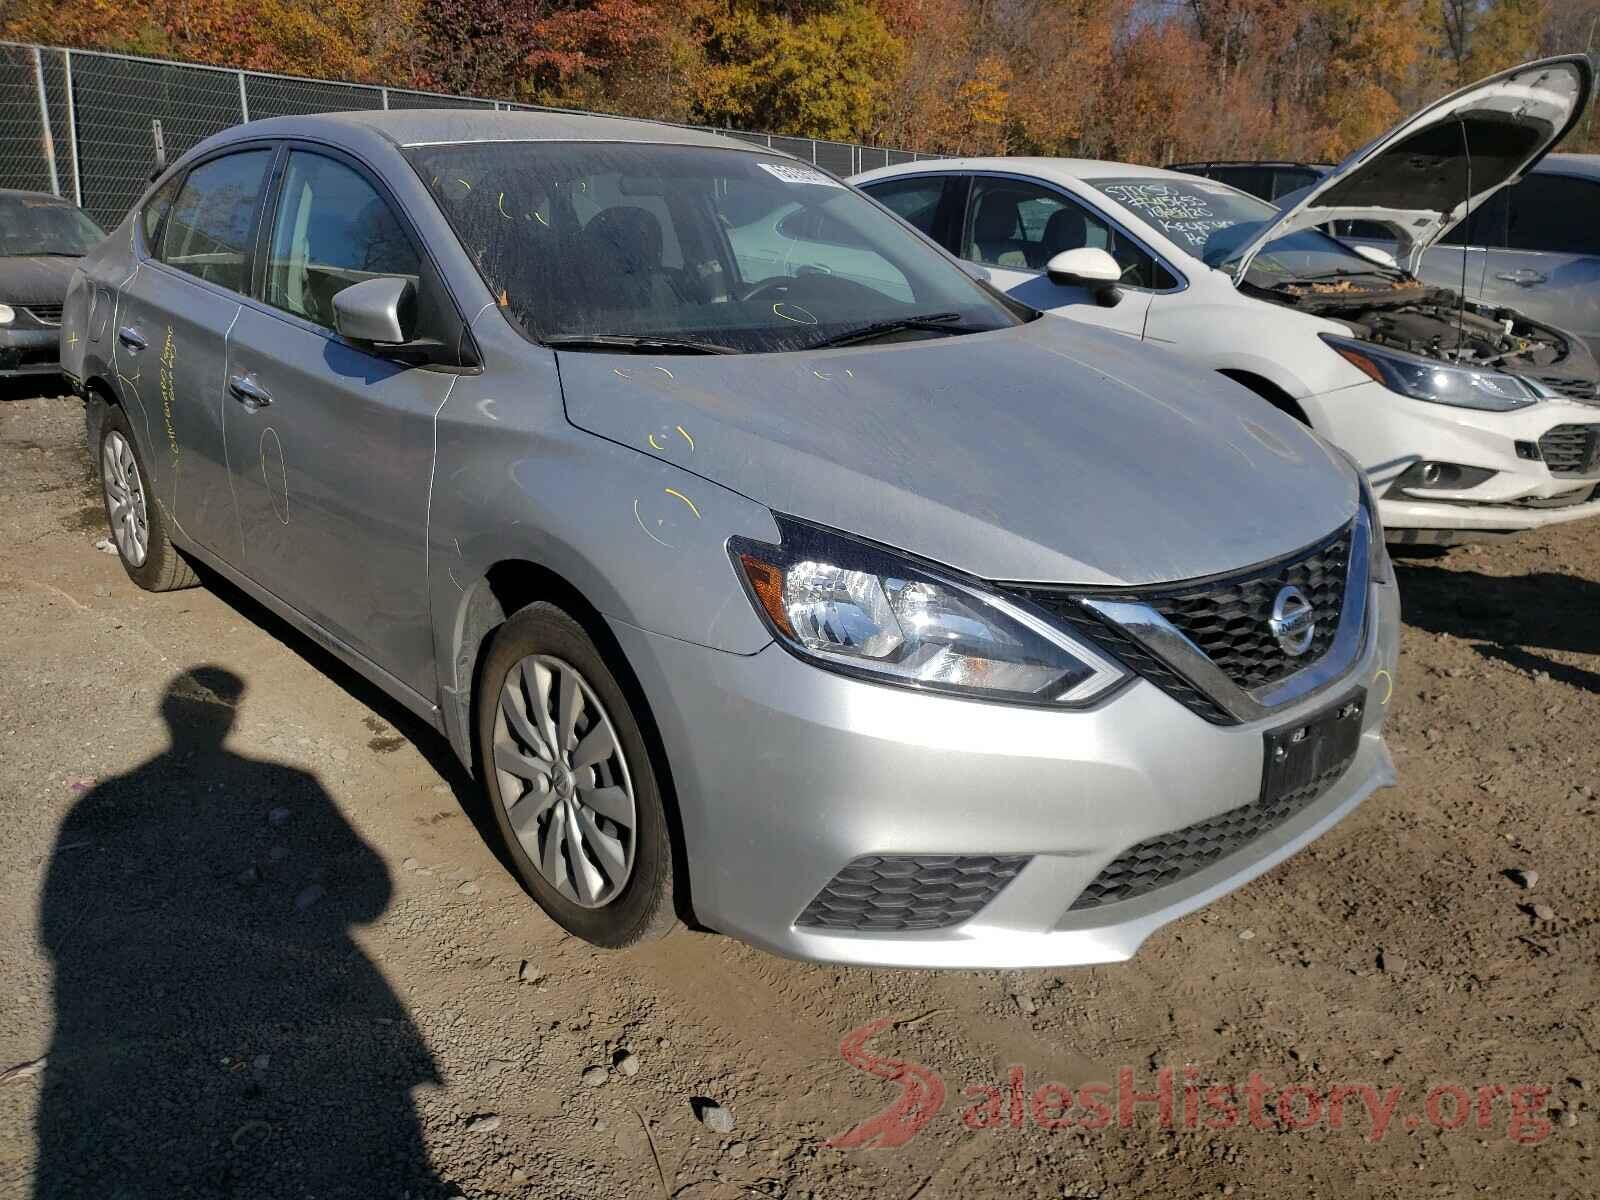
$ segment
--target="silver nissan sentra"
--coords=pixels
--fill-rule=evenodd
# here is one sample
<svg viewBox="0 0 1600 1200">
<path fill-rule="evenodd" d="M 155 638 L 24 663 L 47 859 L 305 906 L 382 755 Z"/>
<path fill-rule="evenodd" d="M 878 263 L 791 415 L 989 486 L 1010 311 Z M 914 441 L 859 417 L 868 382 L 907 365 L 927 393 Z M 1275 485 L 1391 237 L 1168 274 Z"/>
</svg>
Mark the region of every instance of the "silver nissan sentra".
<svg viewBox="0 0 1600 1200">
<path fill-rule="evenodd" d="M 113 537 L 132 580 L 154 591 L 189 585 L 199 563 L 261 601 L 438 728 L 481 782 L 519 879 L 555 922 L 598 945 L 623 947 L 689 918 L 785 955 L 846 962 L 953 967 L 1068 965 L 1126 959 L 1155 928 L 1236 888 L 1305 845 L 1395 776 L 1380 730 L 1394 685 L 1399 602 L 1369 493 L 1339 453 L 1241 388 L 1114 333 L 1047 319 L 1002 297 L 878 203 L 797 159 L 706 133 L 612 119 L 549 114 L 382 112 L 261 120 L 207 139 L 170 168 L 73 279 L 63 319 L 63 362 L 83 391 Z"/>
</svg>

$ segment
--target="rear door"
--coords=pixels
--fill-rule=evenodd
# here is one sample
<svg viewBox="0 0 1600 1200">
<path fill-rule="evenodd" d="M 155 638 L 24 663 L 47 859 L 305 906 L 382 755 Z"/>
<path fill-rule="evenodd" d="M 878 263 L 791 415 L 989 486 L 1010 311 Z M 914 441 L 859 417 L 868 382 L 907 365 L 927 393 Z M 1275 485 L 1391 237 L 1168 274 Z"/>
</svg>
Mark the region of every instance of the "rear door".
<svg viewBox="0 0 1600 1200">
<path fill-rule="evenodd" d="M 1509 189 L 1509 211 L 1504 248 L 1490 249 L 1483 290 L 1485 302 L 1515 309 L 1529 317 L 1579 335 L 1600 354 L 1600 180 L 1536 170 Z"/>
<path fill-rule="evenodd" d="M 241 562 L 241 542 L 227 470 L 223 429 L 223 385 L 227 335 L 239 313 L 250 270 L 252 237 L 274 148 L 260 144 L 206 158 L 189 169 L 163 219 L 142 229 L 143 236 L 156 235 L 147 256 L 120 293 L 113 323 L 117 383 L 131 411 L 141 413 L 152 491 L 186 536 L 230 563 Z"/>
<path fill-rule="evenodd" d="M 379 183 L 357 163 L 327 150 L 290 145 L 262 225 L 256 297 L 244 303 L 229 340 L 225 379 L 226 441 L 244 536 L 246 569 L 256 581 L 419 694 L 431 696 L 435 682 L 426 588 L 426 526 L 433 454 L 433 422 L 454 377 L 451 373 L 399 363 L 346 342 L 334 332 L 333 296 L 348 285 L 380 275 L 420 276 L 423 247 Z"/>
</svg>

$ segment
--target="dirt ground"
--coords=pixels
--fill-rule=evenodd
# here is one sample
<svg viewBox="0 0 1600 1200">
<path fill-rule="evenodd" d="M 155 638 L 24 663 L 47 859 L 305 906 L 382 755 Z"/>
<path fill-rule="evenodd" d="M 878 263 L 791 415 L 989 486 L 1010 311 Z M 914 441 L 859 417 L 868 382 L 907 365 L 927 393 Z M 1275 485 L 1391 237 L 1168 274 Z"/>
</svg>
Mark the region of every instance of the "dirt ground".
<svg viewBox="0 0 1600 1200">
<path fill-rule="evenodd" d="M 1600 523 L 1400 563 L 1407 629 L 1389 733 L 1402 779 L 1309 849 L 1231 897 L 1158 933 L 1128 965 L 1074 971 L 937 973 L 834 968 L 781 961 L 714 934 L 682 930 L 639 951 L 607 954 L 565 937 L 533 906 L 496 858 L 473 789 L 440 740 L 317 648 L 222 582 L 159 596 L 140 593 L 96 543 L 104 524 L 81 446 L 81 404 L 69 398 L 10 398 L 0 414 L 0 1196 L 78 1196 L 891 1197 L 1576 1196 L 1600 1193 L 1595 1142 L 1600 1063 L 1600 746 Z M 1142 1094 L 1170 1067 L 1176 1092 L 1171 1122 L 1147 1101 L 1105 1128 L 1053 1127 L 1050 1084 L 1106 1083 L 1114 1106 L 1122 1068 Z M 1332 1088 L 1365 1084 L 1397 1099 L 1386 1129 L 1353 1097 L 1333 1128 Z M 825 1144 L 894 1103 L 916 1079 L 904 1112 L 843 1148 Z M 851 1063 L 840 1040 L 878 1019 L 890 1019 Z M 1230 1127 L 1206 1089 L 1232 1083 L 1238 1118 Z M 1255 1122 L 1245 1111 L 1253 1072 L 1267 1089 Z M 728 1133 L 702 1122 L 706 1100 L 734 1118 Z M 1186 1080 L 1202 1106 L 1186 1124 Z"/>
</svg>

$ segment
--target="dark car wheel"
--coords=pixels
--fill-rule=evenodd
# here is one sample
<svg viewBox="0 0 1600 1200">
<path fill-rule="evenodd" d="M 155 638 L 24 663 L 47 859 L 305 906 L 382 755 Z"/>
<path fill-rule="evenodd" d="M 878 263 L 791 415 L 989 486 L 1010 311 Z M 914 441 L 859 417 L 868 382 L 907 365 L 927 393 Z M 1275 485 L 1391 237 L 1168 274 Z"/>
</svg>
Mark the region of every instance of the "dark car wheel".
<svg viewBox="0 0 1600 1200">
<path fill-rule="evenodd" d="M 564 929 L 598 946 L 621 947 L 668 932 L 675 924 L 670 840 L 657 770 L 627 696 L 591 639 L 573 618 L 552 604 L 536 603 L 515 613 L 495 634 L 481 670 L 475 707 L 477 748 L 492 812 L 518 875 L 539 904 Z"/>
<path fill-rule="evenodd" d="M 143 589 L 159 592 L 189 587 L 199 582 L 194 571 L 169 540 L 163 511 L 147 491 L 149 476 L 121 407 L 107 406 L 100 423 L 97 464 L 111 537 L 128 576 Z"/>
</svg>

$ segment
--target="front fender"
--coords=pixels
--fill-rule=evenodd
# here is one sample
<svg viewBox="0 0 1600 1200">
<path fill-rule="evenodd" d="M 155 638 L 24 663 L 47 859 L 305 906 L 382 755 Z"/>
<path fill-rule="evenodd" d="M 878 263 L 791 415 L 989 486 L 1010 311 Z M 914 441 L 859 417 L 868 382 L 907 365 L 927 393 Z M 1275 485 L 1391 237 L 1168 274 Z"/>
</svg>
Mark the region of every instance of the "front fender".
<svg viewBox="0 0 1600 1200">
<path fill-rule="evenodd" d="M 460 377 L 436 420 L 436 450 L 429 508 L 428 571 L 441 695 L 452 727 L 465 716 L 485 613 L 491 610 L 485 580 L 497 564 L 526 562 L 559 576 L 604 616 L 659 634 L 736 654 L 755 653 L 772 639 L 747 598 L 725 547 L 732 534 L 776 542 L 777 527 L 766 507 L 646 452 L 576 429 L 565 418 L 554 354 L 518 340 L 516 370 Z"/>
</svg>

